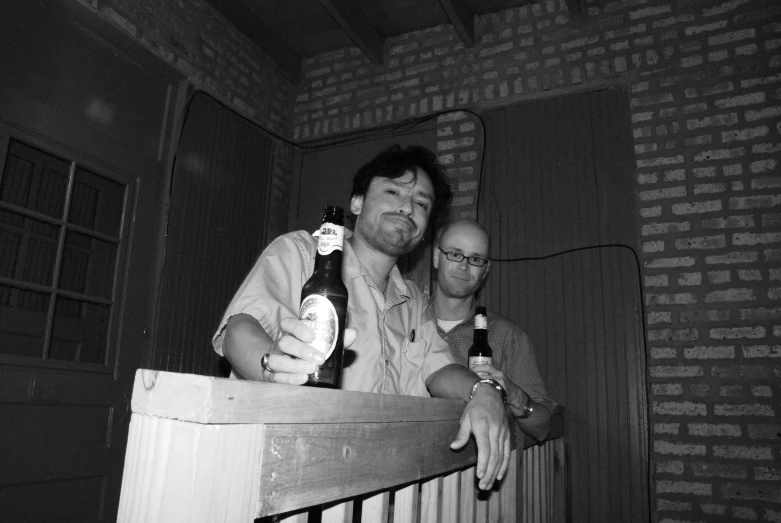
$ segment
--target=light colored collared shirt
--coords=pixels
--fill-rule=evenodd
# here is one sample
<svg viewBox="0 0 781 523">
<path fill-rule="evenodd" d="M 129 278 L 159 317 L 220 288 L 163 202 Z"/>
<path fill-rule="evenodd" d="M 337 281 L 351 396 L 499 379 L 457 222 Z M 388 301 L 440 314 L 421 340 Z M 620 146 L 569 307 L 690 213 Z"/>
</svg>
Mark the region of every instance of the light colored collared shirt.
<svg viewBox="0 0 781 523">
<path fill-rule="evenodd" d="M 397 267 L 393 266 L 385 294 L 381 292 L 361 265 L 349 241 L 344 243 L 342 277 L 348 291 L 347 326 L 357 330 L 357 339 L 345 352 L 345 366 L 342 377 L 342 390 L 418 396 L 430 396 L 425 384 L 429 376 L 441 368 L 454 362 L 446 342 L 437 334 L 435 325 L 424 325 L 423 316 L 426 304 L 422 293 L 413 282 L 403 280 Z M 263 252 L 230 303 L 212 340 L 216 352 L 222 355 L 225 325 L 230 317 L 242 313 L 255 317 L 274 341 L 281 336 L 280 323 L 284 317 L 298 318 L 301 289 L 313 272 L 317 244 L 312 234 L 305 231 L 295 231 L 279 237 Z"/>
</svg>

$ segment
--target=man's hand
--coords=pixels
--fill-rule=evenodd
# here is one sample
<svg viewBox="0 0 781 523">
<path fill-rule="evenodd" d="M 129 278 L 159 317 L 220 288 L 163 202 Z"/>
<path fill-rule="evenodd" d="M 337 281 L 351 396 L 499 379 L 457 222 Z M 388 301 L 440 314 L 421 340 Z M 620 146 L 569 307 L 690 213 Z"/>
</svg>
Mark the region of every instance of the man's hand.
<svg viewBox="0 0 781 523">
<path fill-rule="evenodd" d="M 300 385 L 306 382 L 308 374 L 313 373 L 317 366 L 324 362 L 324 354 L 307 344 L 315 337 L 313 331 L 301 321 L 294 318 L 284 318 L 280 323 L 282 335 L 274 342 L 255 318 L 246 314 L 240 314 L 230 318 L 226 330 L 224 352 L 236 372 L 243 378 L 269 382 Z M 357 332 L 352 329 L 345 329 L 344 346 L 348 347 L 354 342 Z M 269 370 L 262 369 L 261 359 L 268 352 L 269 356 L 266 363 Z"/>
<path fill-rule="evenodd" d="M 529 397 L 523 390 L 509 379 L 499 370 L 490 365 L 478 365 L 471 369 L 480 376 L 489 377 L 500 383 L 507 393 L 507 403 L 514 416 L 522 416 Z M 551 417 L 550 411 L 543 404 L 533 403 L 533 413 L 527 418 L 515 418 L 520 429 L 538 441 L 544 440 L 550 431 Z"/>
<path fill-rule="evenodd" d="M 479 488 L 485 490 L 491 489 L 495 480 L 502 480 L 508 468 L 511 454 L 510 431 L 503 403 L 497 391 L 486 385 L 480 385 L 476 389 L 472 399 L 468 402 L 462 415 L 460 429 L 455 440 L 450 445 L 451 449 L 460 449 L 468 442 L 470 433 L 474 435 L 478 451 L 476 474 L 479 480 Z"/>
</svg>

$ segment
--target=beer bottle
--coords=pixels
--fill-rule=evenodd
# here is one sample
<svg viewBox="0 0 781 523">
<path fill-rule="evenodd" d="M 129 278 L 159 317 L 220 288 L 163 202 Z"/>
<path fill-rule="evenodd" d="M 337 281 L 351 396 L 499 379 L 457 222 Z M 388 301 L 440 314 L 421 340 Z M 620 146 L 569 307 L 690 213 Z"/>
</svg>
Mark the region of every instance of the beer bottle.
<svg viewBox="0 0 781 523">
<path fill-rule="evenodd" d="M 313 373 L 309 375 L 306 386 L 340 389 L 343 357 L 343 343 L 348 295 L 347 290 L 342 280 L 342 262 L 344 235 L 344 210 L 337 206 L 326 206 L 319 233 L 314 272 L 302 288 L 299 318 L 305 322 L 315 333 L 315 339 L 309 344 L 324 353 L 327 360 Z"/>
<path fill-rule="evenodd" d="M 485 306 L 477 306 L 475 311 L 473 343 L 469 349 L 468 354 L 468 365 L 471 370 L 475 365 L 492 364 L 492 350 L 488 344 L 487 329 L 487 314 Z"/>
</svg>

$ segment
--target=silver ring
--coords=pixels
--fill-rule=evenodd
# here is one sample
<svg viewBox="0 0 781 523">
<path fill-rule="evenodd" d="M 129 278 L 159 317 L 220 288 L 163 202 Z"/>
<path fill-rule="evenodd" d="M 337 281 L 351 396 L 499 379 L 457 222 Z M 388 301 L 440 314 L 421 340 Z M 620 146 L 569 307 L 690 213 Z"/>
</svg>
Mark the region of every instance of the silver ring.
<svg viewBox="0 0 781 523">
<path fill-rule="evenodd" d="M 270 355 L 271 354 L 267 353 L 262 357 L 261 361 L 261 365 L 263 369 L 270 372 L 275 373 L 276 371 L 271 368 L 268 364 L 268 360 Z"/>
</svg>

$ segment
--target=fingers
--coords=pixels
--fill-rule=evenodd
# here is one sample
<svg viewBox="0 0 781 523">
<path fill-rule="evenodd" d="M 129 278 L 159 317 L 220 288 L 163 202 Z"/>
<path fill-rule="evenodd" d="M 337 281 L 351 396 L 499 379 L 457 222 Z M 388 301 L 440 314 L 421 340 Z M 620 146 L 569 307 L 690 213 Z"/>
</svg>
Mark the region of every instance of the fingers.
<svg viewBox="0 0 781 523">
<path fill-rule="evenodd" d="M 462 417 L 460 428 L 455 440 L 450 444 L 450 449 L 457 450 L 463 448 L 469 440 L 470 434 L 470 430 L 468 422 Z"/>
<path fill-rule="evenodd" d="M 508 437 L 504 438 L 504 459 L 497 476 L 497 480 L 501 481 L 504 477 L 509 467 L 512 454 L 511 453 L 511 447 L 509 434 L 508 432 Z"/>
</svg>

